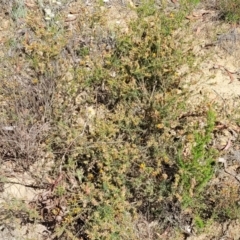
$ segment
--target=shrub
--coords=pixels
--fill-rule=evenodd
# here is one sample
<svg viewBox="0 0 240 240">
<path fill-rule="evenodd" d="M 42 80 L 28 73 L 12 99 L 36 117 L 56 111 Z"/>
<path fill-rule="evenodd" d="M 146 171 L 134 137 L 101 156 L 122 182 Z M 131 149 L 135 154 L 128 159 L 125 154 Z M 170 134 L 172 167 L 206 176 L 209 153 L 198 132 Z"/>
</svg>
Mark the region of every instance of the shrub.
<svg viewBox="0 0 240 240">
<path fill-rule="evenodd" d="M 240 9 L 240 1 L 238 0 L 232 0 L 234 1 L 226 0 L 219 0 L 221 1 L 216 1 L 217 9 L 219 9 L 223 17 L 226 21 L 234 22 L 236 23 L 238 22 L 240 18 L 239 19 Z"/>
<path fill-rule="evenodd" d="M 12 54 L 19 57 L 11 60 L 13 65 L 24 69 L 15 79 L 15 72 L 5 72 L 2 83 L 2 97 L 10 100 L 2 109 L 3 122 L 1 126 L 15 126 L 9 134 L 2 130 L 0 145 L 3 161 L 12 156 L 19 164 L 24 158 L 27 170 L 43 158 L 47 161 L 54 161 L 54 168 L 39 175 L 32 171 L 36 181 L 44 190 L 31 205 L 44 223 L 52 229 L 54 239 L 132 239 L 141 238 L 137 232 L 136 223 L 141 215 L 150 222 L 157 220 L 160 224 L 159 232 L 163 231 L 167 225 L 180 226 L 183 209 L 190 206 L 195 209 L 194 213 L 197 225 L 202 226 L 200 211 L 203 200 L 201 194 L 207 183 L 213 174 L 213 159 L 214 153 L 210 147 L 215 118 L 212 110 L 206 108 L 200 114 L 205 127 L 197 130 L 198 119 L 190 119 L 191 113 L 186 108 L 186 93 L 181 88 L 181 77 L 177 73 L 182 64 L 192 64 L 193 54 L 181 47 L 181 39 L 174 39 L 173 32 L 182 24 L 185 8 L 170 14 L 157 11 L 153 3 L 146 1 L 136 9 L 135 16 L 129 24 L 127 34 L 120 31 L 109 30 L 104 14 L 99 10 L 99 6 L 88 9 L 77 3 L 74 7 L 79 7 L 81 12 L 73 25 L 62 19 L 65 12 L 56 11 L 52 18 L 47 20 L 40 9 L 25 12 L 24 26 L 29 30 L 19 37 Z M 190 149 L 189 155 L 180 151 L 189 143 Z M 10 38 L 9 49 L 12 42 Z"/>
</svg>

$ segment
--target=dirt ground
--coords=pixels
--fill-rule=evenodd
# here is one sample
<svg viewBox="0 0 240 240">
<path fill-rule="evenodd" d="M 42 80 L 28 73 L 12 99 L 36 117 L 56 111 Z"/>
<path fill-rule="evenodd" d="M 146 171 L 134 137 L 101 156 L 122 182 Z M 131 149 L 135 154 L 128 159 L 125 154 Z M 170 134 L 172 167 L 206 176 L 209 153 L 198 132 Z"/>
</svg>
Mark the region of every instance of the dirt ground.
<svg viewBox="0 0 240 240">
<path fill-rule="evenodd" d="M 203 102 L 214 104 L 218 112 L 222 112 L 223 119 L 221 124 L 226 124 L 227 128 L 220 135 L 216 136 L 216 145 L 218 149 L 223 149 L 223 157 L 215 160 L 224 164 L 224 170 L 221 171 L 216 178 L 212 180 L 211 184 L 221 183 L 226 185 L 229 181 L 239 189 L 238 169 L 240 164 L 239 148 L 236 141 L 239 134 L 239 127 L 227 119 L 233 119 L 230 115 L 235 115 L 239 105 L 240 91 L 240 63 L 239 59 L 240 53 L 240 27 L 224 23 L 218 19 L 219 12 L 211 7 L 207 4 L 200 4 L 187 18 L 186 22 L 189 26 L 191 37 L 185 41 L 192 42 L 190 47 L 200 61 L 196 72 L 187 76 L 184 80 L 185 86 L 190 90 L 189 107 L 193 109 Z M 179 236 L 179 239 L 196 240 L 236 240 L 240 239 L 240 224 L 239 220 L 234 220 L 221 223 L 213 223 L 208 226 L 204 233 L 195 234 L 194 231 L 190 234 L 184 234 L 184 236 Z M 181 75 L 188 70 L 183 68 L 179 71 Z M 179 29 L 176 35 L 181 34 Z"/>
</svg>

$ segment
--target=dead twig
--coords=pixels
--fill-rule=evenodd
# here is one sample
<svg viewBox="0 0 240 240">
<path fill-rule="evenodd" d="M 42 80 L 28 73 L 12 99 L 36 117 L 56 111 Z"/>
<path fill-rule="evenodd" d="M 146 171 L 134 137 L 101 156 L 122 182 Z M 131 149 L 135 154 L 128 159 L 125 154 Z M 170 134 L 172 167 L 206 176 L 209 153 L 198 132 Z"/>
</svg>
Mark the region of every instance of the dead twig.
<svg viewBox="0 0 240 240">
<path fill-rule="evenodd" d="M 237 74 L 240 72 L 238 71 L 233 71 L 235 72 L 231 71 L 230 71 L 225 67 L 221 65 L 217 64 L 216 63 L 213 67 L 213 69 L 221 69 L 225 70 L 228 75 L 230 79 L 230 80 L 229 84 L 233 82 L 234 79 L 233 74 Z"/>
</svg>

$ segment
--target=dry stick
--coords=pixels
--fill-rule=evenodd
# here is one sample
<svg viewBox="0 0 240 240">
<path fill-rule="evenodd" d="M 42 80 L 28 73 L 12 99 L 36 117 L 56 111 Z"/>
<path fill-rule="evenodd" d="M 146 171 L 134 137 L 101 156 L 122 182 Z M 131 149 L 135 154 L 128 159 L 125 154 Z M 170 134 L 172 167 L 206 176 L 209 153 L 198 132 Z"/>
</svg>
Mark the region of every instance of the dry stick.
<svg viewBox="0 0 240 240">
<path fill-rule="evenodd" d="M 84 125 L 82 132 L 69 144 L 64 154 L 63 154 L 59 169 L 60 175 L 62 171 L 62 165 L 64 161 L 66 155 L 75 141 L 80 137 L 83 136 L 83 135 L 85 132 L 88 122 L 89 119 L 87 119 Z"/>
<path fill-rule="evenodd" d="M 212 89 L 212 91 L 213 91 L 222 99 L 223 103 L 223 108 L 227 115 L 226 108 L 226 104 L 224 99 L 216 90 Z"/>
<path fill-rule="evenodd" d="M 212 67 L 216 69 L 219 68 L 217 69 L 223 68 L 227 73 L 230 78 L 230 80 L 229 84 L 233 82 L 234 78 L 233 78 L 232 74 L 236 74 L 239 72 L 237 71 L 233 72 L 228 70 L 227 68 L 221 65 L 217 64 L 216 64 Z"/>
<path fill-rule="evenodd" d="M 155 81 L 151 95 L 149 99 L 150 104 L 151 102 L 156 88 L 157 81 Z"/>
<path fill-rule="evenodd" d="M 233 177 L 240 183 L 240 180 L 238 179 L 237 175 L 235 175 L 228 171 L 227 169 L 228 165 L 227 167 L 227 162 L 225 161 L 223 162 L 224 168 L 224 172 L 227 173 L 227 174 L 232 176 Z"/>
<path fill-rule="evenodd" d="M 225 172 L 233 177 L 240 183 L 240 180 L 239 180 L 237 175 L 235 175 L 230 172 L 224 167 L 224 170 Z"/>
<path fill-rule="evenodd" d="M 14 184 L 23 186 L 35 189 L 47 189 L 47 187 L 40 186 L 32 184 L 26 184 L 13 181 L 0 181 L 0 183 L 1 183 L 5 184 L 3 183 L 10 184 Z"/>
</svg>

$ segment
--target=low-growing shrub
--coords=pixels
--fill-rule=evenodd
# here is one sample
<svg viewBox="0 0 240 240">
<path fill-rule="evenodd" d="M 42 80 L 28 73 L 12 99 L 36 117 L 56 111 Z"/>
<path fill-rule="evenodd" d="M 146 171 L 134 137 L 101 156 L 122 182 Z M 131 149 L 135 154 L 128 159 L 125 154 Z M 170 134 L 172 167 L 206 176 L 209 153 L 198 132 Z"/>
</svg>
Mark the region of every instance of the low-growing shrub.
<svg viewBox="0 0 240 240">
<path fill-rule="evenodd" d="M 3 161 L 12 157 L 22 166 L 20 159 L 27 159 L 26 170 L 43 159 L 54 162 L 54 167 L 40 175 L 33 175 L 45 190 L 31 204 L 41 221 L 51 229 L 54 239 L 138 239 L 143 239 L 136 228 L 137 222 L 142 216 L 150 223 L 155 221 L 162 227 L 158 227 L 159 235 L 168 226 L 180 226 L 185 218 L 195 218 L 196 225 L 203 227 L 204 217 L 201 213 L 205 201 L 202 194 L 209 180 L 213 175 L 213 158 L 215 153 L 210 146 L 215 122 L 215 116 L 212 110 L 205 107 L 200 116 L 205 125 L 199 129 L 198 117 L 190 121 L 191 111 L 185 108 L 187 93 L 181 87 L 181 77 L 177 72 L 183 64 L 192 64 L 194 54 L 181 48 L 181 39 L 174 39 L 174 31 L 181 26 L 184 14 L 187 8 L 183 6 L 180 10 L 168 13 L 157 10 L 152 2 L 145 1 L 134 10 L 129 10 L 135 16 L 128 25 L 128 32 L 109 29 L 104 15 L 108 10 L 99 10 L 99 6 L 88 9 L 79 2 L 73 6 L 81 12 L 72 24 L 64 15 L 72 17 L 73 10 L 58 12 L 46 21 L 42 8 L 24 12 L 26 33 L 20 35 L 12 54 L 19 57 L 11 60 L 19 75 L 15 77 L 15 72 L 4 72 L 1 91 L 3 97 L 9 100 L 2 110 L 2 126 L 14 128 L 7 134 L 1 130 L 0 148 Z M 183 213 L 186 208 L 193 208 L 192 216 Z M 9 48 L 13 47 L 11 38 L 8 43 Z"/>
</svg>

